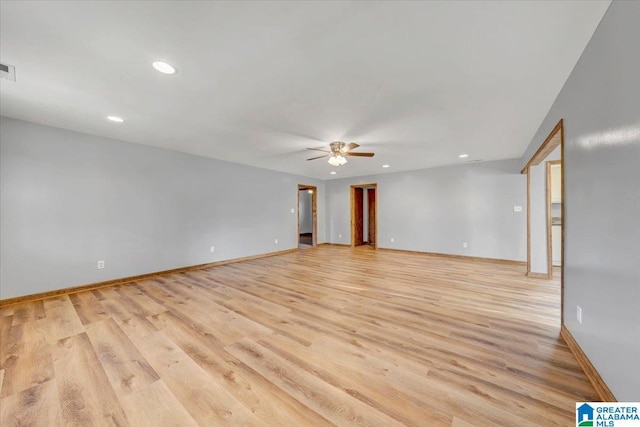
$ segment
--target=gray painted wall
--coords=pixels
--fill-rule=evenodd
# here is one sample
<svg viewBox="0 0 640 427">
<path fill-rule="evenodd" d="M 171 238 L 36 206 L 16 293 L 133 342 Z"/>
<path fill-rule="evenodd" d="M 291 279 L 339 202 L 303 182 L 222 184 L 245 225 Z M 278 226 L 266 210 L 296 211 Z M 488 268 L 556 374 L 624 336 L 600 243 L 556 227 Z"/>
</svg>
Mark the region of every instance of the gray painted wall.
<svg viewBox="0 0 640 427">
<path fill-rule="evenodd" d="M 288 249 L 297 247 L 297 196 L 299 183 L 317 185 L 319 193 L 319 242 L 324 241 L 323 182 L 297 176 L 64 130 L 6 118 L 0 118 L 0 294 L 2 299 L 156 271 Z M 97 269 L 97 260 L 104 260 L 106 269 Z"/>
<path fill-rule="evenodd" d="M 309 193 L 308 190 L 301 190 L 299 196 L 299 207 L 298 209 L 300 233 L 313 233 L 313 223 L 312 200 L 312 194 Z"/>
<path fill-rule="evenodd" d="M 539 165 L 530 167 L 530 237 L 531 263 L 530 268 L 530 272 L 548 274 L 547 253 L 547 182 L 546 161 L 557 160 L 561 158 L 561 147 L 557 147 Z"/>
<path fill-rule="evenodd" d="M 564 118 L 565 132 L 565 314 L 566 325 L 617 398 L 622 401 L 640 401 L 640 391 L 640 221 L 640 56 L 637 49 L 640 36 L 640 2 L 614 1 L 610 7 L 520 162 L 523 167 L 560 118 Z M 578 323 L 576 317 L 576 305 L 583 308 L 583 323 Z"/>
<path fill-rule="evenodd" d="M 518 160 L 499 161 L 453 166 L 330 181 L 326 182 L 328 230 L 327 241 L 350 244 L 350 186 L 355 184 L 378 183 L 378 247 L 526 261 L 526 176 L 519 174 Z M 519 214 L 513 211 L 514 204 L 522 206 L 523 210 Z M 463 248 L 463 242 L 468 242 L 468 248 Z"/>
</svg>

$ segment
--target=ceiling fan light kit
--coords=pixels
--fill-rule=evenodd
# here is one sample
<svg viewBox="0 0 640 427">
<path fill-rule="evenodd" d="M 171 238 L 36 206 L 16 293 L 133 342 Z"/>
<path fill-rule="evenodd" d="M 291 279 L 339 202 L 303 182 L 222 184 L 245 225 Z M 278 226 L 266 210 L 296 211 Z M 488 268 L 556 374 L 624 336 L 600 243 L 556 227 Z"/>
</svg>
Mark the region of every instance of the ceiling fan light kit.
<svg viewBox="0 0 640 427">
<path fill-rule="evenodd" d="M 312 160 L 329 157 L 328 163 L 333 166 L 339 167 L 347 163 L 346 156 L 369 157 L 373 157 L 375 153 L 359 152 L 355 152 L 350 151 L 360 146 L 359 144 L 352 142 L 348 144 L 340 141 L 336 141 L 331 143 L 330 144 L 330 150 L 319 149 L 315 148 L 308 148 L 308 150 L 319 151 L 326 153 L 328 153 L 323 155 L 307 159 L 308 160 Z"/>
<path fill-rule="evenodd" d="M 334 155 L 332 155 L 327 162 L 333 166 L 337 166 L 338 167 L 343 165 L 347 163 L 347 159 L 344 157 L 338 154 Z"/>
</svg>

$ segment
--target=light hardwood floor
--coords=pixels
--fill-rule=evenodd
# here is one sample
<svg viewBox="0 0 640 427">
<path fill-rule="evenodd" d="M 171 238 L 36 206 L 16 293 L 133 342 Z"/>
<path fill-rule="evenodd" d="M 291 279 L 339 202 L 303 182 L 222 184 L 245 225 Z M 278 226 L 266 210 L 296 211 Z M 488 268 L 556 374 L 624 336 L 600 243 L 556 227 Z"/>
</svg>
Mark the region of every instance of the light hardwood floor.
<svg viewBox="0 0 640 427">
<path fill-rule="evenodd" d="M 598 399 L 566 345 L 559 338 L 559 283 L 524 277 L 524 267 L 370 249 L 324 246 L 284 255 L 155 278 L 130 284 L 1 308 L 0 314 L 0 426 L 110 425 L 130 426 L 248 426 L 401 425 L 424 426 L 573 426 L 576 402 Z"/>
</svg>

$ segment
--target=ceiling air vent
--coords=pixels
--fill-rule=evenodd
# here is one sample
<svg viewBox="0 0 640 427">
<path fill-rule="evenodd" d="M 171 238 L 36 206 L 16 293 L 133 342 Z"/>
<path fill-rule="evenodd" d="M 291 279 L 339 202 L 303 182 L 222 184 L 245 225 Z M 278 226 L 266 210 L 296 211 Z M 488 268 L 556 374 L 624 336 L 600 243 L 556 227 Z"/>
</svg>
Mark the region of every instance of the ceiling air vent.
<svg viewBox="0 0 640 427">
<path fill-rule="evenodd" d="M 16 81 L 15 74 L 15 67 L 7 64 L 1 63 L 0 64 L 0 78 L 5 79 L 12 81 Z"/>
</svg>

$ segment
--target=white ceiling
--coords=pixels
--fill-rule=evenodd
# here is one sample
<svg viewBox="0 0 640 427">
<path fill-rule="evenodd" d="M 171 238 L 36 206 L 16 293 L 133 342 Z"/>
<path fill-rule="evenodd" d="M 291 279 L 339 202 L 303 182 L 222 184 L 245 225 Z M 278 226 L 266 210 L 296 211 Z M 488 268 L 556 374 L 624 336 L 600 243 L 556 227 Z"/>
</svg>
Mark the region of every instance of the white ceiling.
<svg viewBox="0 0 640 427">
<path fill-rule="evenodd" d="M 0 61 L 16 66 L 17 83 L 0 80 L 0 109 L 4 116 L 251 165 L 323 179 L 346 177 L 455 164 L 477 159 L 490 160 L 520 157 L 538 128 L 611 1 L 570 1 L 424 2 L 223 2 L 151 1 L 129 2 L 1 2 L 0 7 Z M 361 151 L 375 151 L 374 158 L 352 158 L 339 170 L 323 160 L 304 161 L 315 154 L 305 147 L 322 147 L 334 140 L 359 142 Z M 180 70 L 174 77 L 160 74 L 150 66 L 153 60 L 165 60 Z M 106 121 L 106 115 L 119 115 L 127 121 L 121 125 Z M 468 159 L 457 158 L 462 152 L 470 154 Z"/>
</svg>

